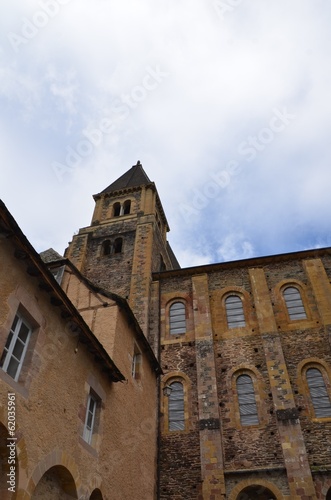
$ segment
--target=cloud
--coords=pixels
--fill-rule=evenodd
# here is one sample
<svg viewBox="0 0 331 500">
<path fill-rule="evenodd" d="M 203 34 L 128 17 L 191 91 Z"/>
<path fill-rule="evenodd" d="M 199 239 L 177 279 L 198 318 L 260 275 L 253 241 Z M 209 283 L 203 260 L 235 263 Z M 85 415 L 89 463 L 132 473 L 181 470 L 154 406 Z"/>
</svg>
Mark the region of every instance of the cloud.
<svg viewBox="0 0 331 500">
<path fill-rule="evenodd" d="M 0 51 L 0 94 L 3 116 L 0 126 L 5 132 L 0 138 L 4 159 L 1 169 L 3 195 L 26 234 L 39 247 L 50 240 L 59 252 L 76 229 L 89 223 L 93 205 L 91 195 L 107 186 L 139 159 L 152 180 L 156 182 L 171 228 L 170 238 L 183 266 L 297 249 L 329 240 L 327 216 L 330 208 L 329 137 L 331 116 L 329 93 L 331 74 L 329 59 L 331 40 L 328 23 L 331 7 L 323 0 L 305 0 L 258 2 L 241 2 L 221 18 L 212 0 L 204 2 L 186 0 L 161 2 L 124 0 L 119 2 L 76 0 L 57 2 L 56 13 L 41 26 L 42 1 L 12 2 L 5 0 L 0 25 L 3 34 Z M 259 150 L 251 161 L 240 152 L 240 145 L 269 127 L 275 108 L 285 108 L 296 117 Z M 69 149 L 77 151 L 89 132 L 99 130 L 103 119 L 111 120 L 112 128 L 70 169 L 59 179 L 51 166 L 56 162 L 66 164 Z M 213 195 L 206 196 L 214 176 L 225 170 L 230 162 L 237 162 L 241 170 Z M 14 50 L 7 34 L 24 35 L 28 21 L 36 26 L 35 32 Z M 151 88 L 146 87 L 146 76 L 152 67 L 167 75 Z M 191 206 L 199 193 L 207 199 L 185 219 L 181 210 L 182 205 Z M 40 201 L 50 205 L 40 214 Z M 28 214 L 24 195 L 29 192 Z"/>
<path fill-rule="evenodd" d="M 228 234 L 224 239 L 221 245 L 217 250 L 217 256 L 219 261 L 223 262 L 249 258 L 254 256 L 254 249 L 252 243 L 241 233 L 237 234 Z"/>
</svg>

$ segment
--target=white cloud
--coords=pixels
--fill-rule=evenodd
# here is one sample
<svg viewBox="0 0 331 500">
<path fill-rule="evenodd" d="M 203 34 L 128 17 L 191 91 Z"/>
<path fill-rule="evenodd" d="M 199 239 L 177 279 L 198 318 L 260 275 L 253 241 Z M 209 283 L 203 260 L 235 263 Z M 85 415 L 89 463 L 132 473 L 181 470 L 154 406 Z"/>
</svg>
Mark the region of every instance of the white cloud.
<svg viewBox="0 0 331 500">
<path fill-rule="evenodd" d="M 224 239 L 221 245 L 217 250 L 217 254 L 219 258 L 219 261 L 230 261 L 242 259 L 246 259 L 254 256 L 254 249 L 252 243 L 248 240 L 247 240 L 243 234 L 228 234 Z"/>
<path fill-rule="evenodd" d="M 329 92 L 331 75 L 329 59 L 331 37 L 328 22 L 331 8 L 325 0 L 279 0 L 242 2 L 220 20 L 213 2 L 181 1 L 124 0 L 120 2 L 70 0 L 15 52 L 8 38 L 10 31 L 22 35 L 24 19 L 33 22 L 41 8 L 41 1 L 12 2 L 5 0 L 0 23 L 3 36 L 0 52 L 0 99 L 6 126 L 0 140 L 5 161 L 0 168 L 6 180 L 2 185 L 7 204 L 28 236 L 39 246 L 51 239 L 58 252 L 74 230 L 89 223 L 93 205 L 91 195 L 109 184 L 139 159 L 152 180 L 156 181 L 172 230 L 170 237 L 181 256 L 181 265 L 195 265 L 217 259 L 225 260 L 300 248 L 318 241 L 328 241 L 327 215 L 330 208 L 330 187 L 328 135 L 331 120 Z M 239 145 L 269 125 L 275 107 L 287 107 L 297 118 L 250 162 L 238 152 Z M 54 161 L 65 163 L 69 148 L 76 149 L 86 130 L 98 129 L 101 119 L 111 116 L 115 126 L 60 182 L 51 167 Z M 195 192 L 204 190 L 213 173 L 223 170 L 229 161 L 239 161 L 242 171 L 186 221 L 178 207 L 184 203 L 191 204 Z M 152 91 L 142 87 L 147 68 L 157 68 L 167 74 Z M 141 87 L 143 99 L 130 106 L 124 96 L 138 95 Z M 40 215 L 41 195 L 53 205 Z M 16 195 L 29 191 L 29 215 L 24 196 Z M 114 115 L 114 105 L 122 107 L 122 115 Z"/>
</svg>

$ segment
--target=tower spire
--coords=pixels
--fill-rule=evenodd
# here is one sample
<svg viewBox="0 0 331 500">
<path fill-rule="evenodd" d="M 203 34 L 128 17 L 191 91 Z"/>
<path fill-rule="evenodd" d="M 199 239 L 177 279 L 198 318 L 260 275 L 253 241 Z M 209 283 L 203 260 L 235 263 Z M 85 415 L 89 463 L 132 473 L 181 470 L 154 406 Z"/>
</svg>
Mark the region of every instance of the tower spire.
<svg viewBox="0 0 331 500">
<path fill-rule="evenodd" d="M 132 187 L 136 187 L 141 186 L 153 184 L 149 178 L 144 170 L 142 165 L 139 159 L 135 165 L 134 165 L 126 172 L 115 181 L 102 191 L 100 194 L 106 193 Z"/>
</svg>

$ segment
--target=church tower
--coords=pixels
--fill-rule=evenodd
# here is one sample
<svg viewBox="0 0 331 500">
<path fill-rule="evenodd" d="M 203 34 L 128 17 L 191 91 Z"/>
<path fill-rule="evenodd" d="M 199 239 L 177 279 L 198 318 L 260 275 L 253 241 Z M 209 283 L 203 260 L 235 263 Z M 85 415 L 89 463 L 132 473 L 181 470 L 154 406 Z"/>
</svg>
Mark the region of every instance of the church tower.
<svg viewBox="0 0 331 500">
<path fill-rule="evenodd" d="M 168 223 L 158 194 L 154 183 L 148 177 L 139 161 L 135 165 L 102 191 L 94 196 L 95 204 L 94 212 L 90 226 L 80 229 L 78 234 L 74 236 L 66 251 L 66 255 L 87 278 L 96 285 L 120 295 L 128 300 L 146 336 L 148 332 L 148 314 L 152 273 L 164 270 L 177 269 L 179 265 L 167 241 Z"/>
</svg>

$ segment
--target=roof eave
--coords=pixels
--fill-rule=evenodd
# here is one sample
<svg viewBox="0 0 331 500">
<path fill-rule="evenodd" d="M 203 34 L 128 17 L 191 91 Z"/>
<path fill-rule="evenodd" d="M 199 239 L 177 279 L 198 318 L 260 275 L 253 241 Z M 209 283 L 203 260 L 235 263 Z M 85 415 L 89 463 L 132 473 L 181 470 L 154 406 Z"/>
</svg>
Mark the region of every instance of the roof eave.
<svg viewBox="0 0 331 500">
<path fill-rule="evenodd" d="M 14 256 L 20 260 L 24 260 L 27 264 L 27 271 L 29 275 L 39 279 L 39 288 L 50 294 L 50 301 L 53 306 L 60 308 L 62 318 L 70 319 L 78 328 L 77 332 L 81 341 L 86 344 L 88 349 L 101 363 L 103 371 L 105 371 L 112 382 L 124 381 L 125 378 L 83 319 L 60 286 L 39 255 L 29 242 L 8 210 L 4 203 L 0 199 L 0 216 L 2 223 L 0 226 L 0 232 L 4 237 L 12 239 L 15 249 Z"/>
</svg>

